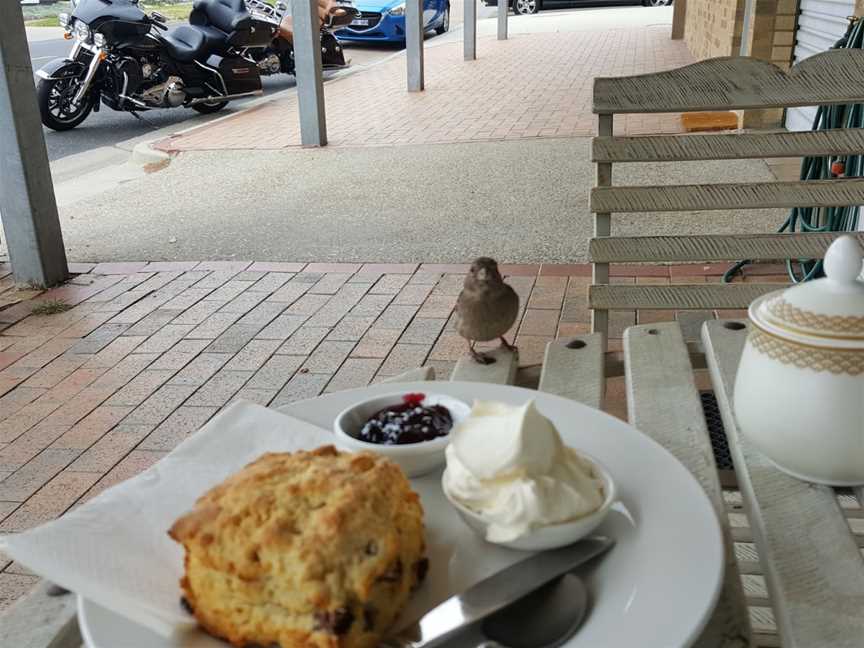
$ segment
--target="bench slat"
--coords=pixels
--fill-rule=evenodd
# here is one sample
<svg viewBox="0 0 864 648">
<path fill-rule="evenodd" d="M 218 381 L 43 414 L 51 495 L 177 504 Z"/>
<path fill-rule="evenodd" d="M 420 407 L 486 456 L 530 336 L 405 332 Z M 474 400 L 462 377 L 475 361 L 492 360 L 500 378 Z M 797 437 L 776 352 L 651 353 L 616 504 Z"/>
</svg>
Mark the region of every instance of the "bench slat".
<svg viewBox="0 0 864 648">
<path fill-rule="evenodd" d="M 568 398 L 598 409 L 602 409 L 605 384 L 604 369 L 603 338 L 601 333 L 575 337 L 569 340 L 557 340 L 547 343 L 538 390 Z"/>
<path fill-rule="evenodd" d="M 814 55 L 793 66 L 789 73 L 766 61 L 749 57 L 725 57 L 710 59 L 668 71 L 625 77 L 599 77 L 594 80 L 593 112 L 601 114 L 678 112 L 864 103 L 864 50 L 840 49 Z"/>
<path fill-rule="evenodd" d="M 783 288 L 782 284 L 735 283 L 737 284 L 700 284 L 667 286 L 663 285 L 595 285 L 589 287 L 589 303 L 592 308 L 616 310 L 629 309 L 671 309 L 690 310 L 713 309 L 740 309 L 747 308 L 753 300 L 769 292 Z"/>
<path fill-rule="evenodd" d="M 864 178 L 845 178 L 841 179 L 764 183 L 732 183 L 693 185 L 594 187 L 590 195 L 591 211 L 626 213 L 694 211 L 710 210 L 840 206 L 864 204 Z"/>
<path fill-rule="evenodd" d="M 849 128 L 814 131 L 737 134 L 690 135 L 647 136 L 633 137 L 595 137 L 592 142 L 592 160 L 596 162 L 632 162 L 775 158 L 779 157 L 859 155 L 864 153 L 864 129 Z"/>
<path fill-rule="evenodd" d="M 713 616 L 696 645 L 703 646 L 741 646 L 743 638 L 749 637 L 750 631 L 747 607 L 735 557 L 730 529 L 706 423 L 680 328 L 675 322 L 630 327 L 624 332 L 625 374 L 629 418 L 631 423 L 665 447 L 691 472 L 706 492 L 720 520 L 725 550 L 725 569 L 723 590 Z"/>
<path fill-rule="evenodd" d="M 513 384 L 518 366 L 518 353 L 513 353 L 503 348 L 499 348 L 485 354 L 493 357 L 496 361 L 491 365 L 482 365 L 473 360 L 470 356 L 466 355 L 459 359 L 451 375 L 451 381 L 480 382 L 499 384 Z"/>
<path fill-rule="evenodd" d="M 592 261 L 617 263 L 631 262 L 715 261 L 744 259 L 757 260 L 771 260 L 793 258 L 822 258 L 833 240 L 848 233 L 842 232 L 816 232 L 812 233 L 776 234 L 738 234 L 634 237 L 603 237 L 591 239 L 589 243 L 589 257 Z M 864 243 L 864 233 L 857 234 L 859 242 Z"/>
<path fill-rule="evenodd" d="M 864 563 L 832 489 L 803 482 L 781 473 L 740 434 L 732 409 L 735 376 L 746 336 L 744 330 L 729 330 L 721 320 L 707 323 L 703 331 L 703 340 L 718 402 L 736 469 L 740 488 L 765 571 L 765 577 L 772 598 L 775 619 L 784 645 L 790 648 L 809 648 L 815 646 L 860 647 L 864 631 Z"/>
<path fill-rule="evenodd" d="M 51 586 L 49 582 L 43 580 L 28 594 L 16 602 L 0 616 L 0 646 L 12 648 L 80 648 L 82 641 L 77 620 L 75 595 L 70 593 L 60 596 L 49 596 L 47 592 Z"/>
</svg>

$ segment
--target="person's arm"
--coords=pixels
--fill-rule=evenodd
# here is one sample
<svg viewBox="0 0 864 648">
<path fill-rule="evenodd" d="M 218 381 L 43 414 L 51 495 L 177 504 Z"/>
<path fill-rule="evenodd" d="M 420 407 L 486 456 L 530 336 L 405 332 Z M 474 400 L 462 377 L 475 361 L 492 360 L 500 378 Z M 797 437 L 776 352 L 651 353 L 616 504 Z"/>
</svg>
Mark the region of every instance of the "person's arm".
<svg viewBox="0 0 864 648">
<path fill-rule="evenodd" d="M 319 20 L 323 25 L 332 11 L 340 11 L 340 9 L 333 0 L 318 0 L 318 12 Z M 288 41 L 293 43 L 293 22 L 290 13 L 285 16 L 280 24 L 279 31 L 280 37 Z"/>
</svg>

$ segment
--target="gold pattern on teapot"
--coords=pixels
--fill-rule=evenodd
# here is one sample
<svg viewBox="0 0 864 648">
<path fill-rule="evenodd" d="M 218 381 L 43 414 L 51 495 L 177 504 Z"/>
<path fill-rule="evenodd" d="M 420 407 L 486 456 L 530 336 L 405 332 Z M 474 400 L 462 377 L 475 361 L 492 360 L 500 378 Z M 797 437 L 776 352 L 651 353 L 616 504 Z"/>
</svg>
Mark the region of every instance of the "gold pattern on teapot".
<svg viewBox="0 0 864 648">
<path fill-rule="evenodd" d="M 808 369 L 818 372 L 828 372 L 839 375 L 844 374 L 855 376 L 864 374 L 864 352 L 853 350 L 831 349 L 797 344 L 771 335 L 754 326 L 750 333 L 750 343 L 755 350 L 781 363 L 794 366 L 801 369 Z"/>
<path fill-rule="evenodd" d="M 818 330 L 827 333 L 836 333 L 838 337 L 852 338 L 856 339 L 864 337 L 864 317 L 856 316 L 838 316 L 824 315 L 805 310 L 792 305 L 780 296 L 767 304 L 768 311 L 779 321 L 777 325 L 787 322 L 799 329 L 804 329 L 808 331 Z"/>
</svg>

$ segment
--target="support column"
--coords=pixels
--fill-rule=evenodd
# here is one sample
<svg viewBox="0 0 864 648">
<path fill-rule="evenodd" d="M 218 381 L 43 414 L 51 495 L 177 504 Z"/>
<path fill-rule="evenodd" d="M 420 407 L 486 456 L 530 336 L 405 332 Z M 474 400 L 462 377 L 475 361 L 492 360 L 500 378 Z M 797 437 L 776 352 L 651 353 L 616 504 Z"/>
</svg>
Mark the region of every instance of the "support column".
<svg viewBox="0 0 864 648">
<path fill-rule="evenodd" d="M 673 7 L 673 13 L 671 39 L 676 40 L 684 39 L 685 30 L 687 5 L 687 0 L 675 0 Z"/>
<path fill-rule="evenodd" d="M 406 30 L 407 85 L 408 92 L 414 92 L 423 91 L 425 86 L 424 69 L 424 53 L 423 0 L 406 0 L 405 14 Z"/>
<path fill-rule="evenodd" d="M 292 0 L 291 5 L 294 35 L 295 74 L 297 88 L 301 135 L 302 146 L 327 146 L 326 118 L 322 72 L 320 34 L 320 23 L 317 0 Z"/>
<path fill-rule="evenodd" d="M 793 57 L 798 8 L 798 0 L 743 0 L 741 3 L 740 38 L 738 53 L 742 56 L 749 56 L 768 61 L 784 70 L 789 70 Z M 774 128 L 782 125 L 784 110 L 779 109 L 766 109 L 744 110 L 739 112 L 739 127 L 744 128 Z"/>
<path fill-rule="evenodd" d="M 497 40 L 506 40 L 508 37 L 508 26 L 509 0 L 498 0 L 498 11 L 497 15 L 498 19 L 497 24 Z"/>
<path fill-rule="evenodd" d="M 56 204 L 51 175 L 33 83 L 33 76 L 21 7 L 18 1 L 11 1 L 0 23 L 0 129 L 0 214 L 5 232 L 13 273 L 16 281 L 45 287 L 59 284 L 67 278 L 68 268 Z"/>
<path fill-rule="evenodd" d="M 477 13 L 477 0 L 464 0 L 464 17 L 463 34 L 464 60 L 476 60 Z"/>
</svg>

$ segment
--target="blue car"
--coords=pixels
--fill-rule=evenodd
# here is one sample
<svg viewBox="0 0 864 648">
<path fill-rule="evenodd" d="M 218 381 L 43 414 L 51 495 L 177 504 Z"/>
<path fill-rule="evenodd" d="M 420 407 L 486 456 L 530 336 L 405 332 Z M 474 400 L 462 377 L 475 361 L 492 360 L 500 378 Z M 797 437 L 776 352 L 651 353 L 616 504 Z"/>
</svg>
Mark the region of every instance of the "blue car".
<svg viewBox="0 0 864 648">
<path fill-rule="evenodd" d="M 355 41 L 373 41 L 405 43 L 405 0 L 355 0 L 353 7 L 361 11 L 361 16 L 357 18 L 347 27 L 338 31 L 337 36 L 340 40 Z M 424 0 L 424 24 L 426 30 L 434 30 L 441 35 L 450 29 L 450 9 L 449 0 Z"/>
</svg>

